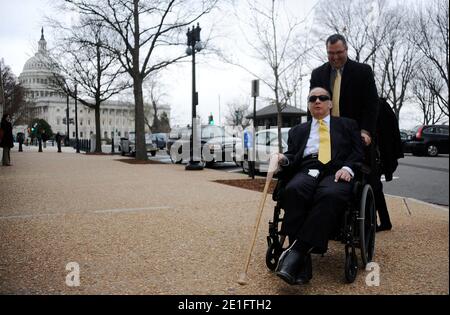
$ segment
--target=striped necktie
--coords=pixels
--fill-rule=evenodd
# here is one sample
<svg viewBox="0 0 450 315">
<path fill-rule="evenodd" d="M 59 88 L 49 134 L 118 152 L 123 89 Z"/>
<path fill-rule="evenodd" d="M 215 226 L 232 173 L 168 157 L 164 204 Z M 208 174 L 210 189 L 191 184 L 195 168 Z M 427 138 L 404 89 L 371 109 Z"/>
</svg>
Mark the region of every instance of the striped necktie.
<svg viewBox="0 0 450 315">
<path fill-rule="evenodd" d="M 331 145 L 330 134 L 328 128 L 326 124 L 323 120 L 319 120 L 319 150 L 318 159 L 321 163 L 326 164 L 331 160 Z"/>
<path fill-rule="evenodd" d="M 332 101 L 333 105 L 331 113 L 333 117 L 339 117 L 340 115 L 339 104 L 341 85 L 341 74 L 339 69 L 337 69 L 336 72 L 336 77 L 334 83 L 333 90 L 333 94 Z"/>
</svg>

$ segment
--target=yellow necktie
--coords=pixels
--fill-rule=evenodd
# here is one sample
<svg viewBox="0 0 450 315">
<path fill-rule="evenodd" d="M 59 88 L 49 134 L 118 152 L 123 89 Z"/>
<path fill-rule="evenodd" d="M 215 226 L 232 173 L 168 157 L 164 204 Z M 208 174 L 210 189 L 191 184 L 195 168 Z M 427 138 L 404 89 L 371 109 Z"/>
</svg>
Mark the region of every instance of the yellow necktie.
<svg viewBox="0 0 450 315">
<path fill-rule="evenodd" d="M 333 91 L 333 96 L 332 101 L 333 105 L 332 110 L 331 112 L 332 116 L 338 117 L 340 116 L 339 105 L 340 94 L 341 84 L 341 76 L 340 71 L 338 68 L 336 71 L 336 77 L 334 82 Z"/>
<path fill-rule="evenodd" d="M 323 163 L 324 164 L 328 163 L 331 159 L 331 145 L 330 134 L 327 126 L 323 120 L 319 120 L 319 153 L 318 157 L 319 161 Z"/>
</svg>

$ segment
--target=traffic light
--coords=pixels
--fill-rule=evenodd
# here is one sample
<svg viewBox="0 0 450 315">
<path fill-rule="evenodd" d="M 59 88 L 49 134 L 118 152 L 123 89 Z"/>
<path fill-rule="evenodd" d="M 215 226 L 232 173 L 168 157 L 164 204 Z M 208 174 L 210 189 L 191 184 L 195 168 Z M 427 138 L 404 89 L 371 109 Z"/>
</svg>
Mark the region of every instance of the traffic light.
<svg viewBox="0 0 450 315">
<path fill-rule="evenodd" d="M 208 116 L 208 124 L 210 125 L 214 125 L 214 121 L 212 113 Z"/>
</svg>

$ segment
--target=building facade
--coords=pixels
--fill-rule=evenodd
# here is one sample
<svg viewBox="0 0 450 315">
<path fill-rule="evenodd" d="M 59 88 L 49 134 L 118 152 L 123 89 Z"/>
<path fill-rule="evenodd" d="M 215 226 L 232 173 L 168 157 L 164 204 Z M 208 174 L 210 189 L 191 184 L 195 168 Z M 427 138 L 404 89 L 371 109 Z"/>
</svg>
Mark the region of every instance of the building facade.
<svg viewBox="0 0 450 315">
<path fill-rule="evenodd" d="M 29 124 L 33 118 L 43 119 L 47 121 L 55 134 L 58 132 L 62 135 L 67 135 L 67 123 L 69 123 L 69 138 L 75 138 L 75 103 L 73 99 L 67 97 L 65 93 L 55 91 L 55 74 L 51 69 L 51 64 L 43 29 L 41 31 L 41 37 L 38 43 L 38 52 L 25 63 L 22 73 L 19 76 L 19 81 L 26 90 L 26 99 L 32 104 L 32 108 L 28 110 L 30 118 Z M 109 100 L 102 103 L 100 109 L 100 126 L 103 139 L 127 137 L 129 132 L 133 132 L 135 128 L 135 117 L 134 103 L 125 101 L 113 101 Z M 88 139 L 96 132 L 95 123 L 95 110 L 85 106 L 78 102 L 77 106 L 78 114 L 78 135 L 80 139 Z M 164 111 L 170 119 L 170 105 L 159 106 L 158 112 L 160 116 Z M 18 132 L 26 132 L 27 126 L 17 126 L 14 131 L 15 135 Z M 153 114 L 149 114 L 148 121 L 153 122 Z M 67 107 L 69 110 L 69 122 L 66 118 Z"/>
</svg>

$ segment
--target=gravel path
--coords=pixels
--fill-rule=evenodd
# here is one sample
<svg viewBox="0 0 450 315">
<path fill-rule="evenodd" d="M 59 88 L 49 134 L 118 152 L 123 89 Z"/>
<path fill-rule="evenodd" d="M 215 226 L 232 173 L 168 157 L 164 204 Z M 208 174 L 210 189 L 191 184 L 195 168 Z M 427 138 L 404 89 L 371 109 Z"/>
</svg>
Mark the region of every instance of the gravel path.
<svg viewBox="0 0 450 315">
<path fill-rule="evenodd" d="M 288 286 L 265 267 L 267 222 L 271 218 L 274 204 L 270 199 L 267 203 L 249 270 L 250 283 L 245 287 L 235 283 L 243 264 L 250 239 L 261 193 L 212 182 L 215 180 L 245 178 L 245 176 L 206 169 L 200 172 L 187 172 L 181 165 L 133 165 L 117 161 L 118 157 L 48 152 L 40 153 L 28 151 L 21 153 L 12 151 L 13 167 L 0 167 L 0 294 L 445 294 L 449 294 L 448 231 L 448 211 L 407 199 L 408 211 L 402 198 L 389 197 L 388 202 L 394 227 L 392 231 L 378 233 L 375 260 L 380 266 L 380 287 L 370 287 L 365 284 L 366 271 L 360 271 L 354 284 L 348 285 L 343 282 L 344 253 L 342 245 L 333 243 L 325 257 L 313 256 L 314 277 L 308 286 Z M 66 265 L 70 262 L 77 262 L 80 268 L 80 287 L 66 286 Z"/>
</svg>

